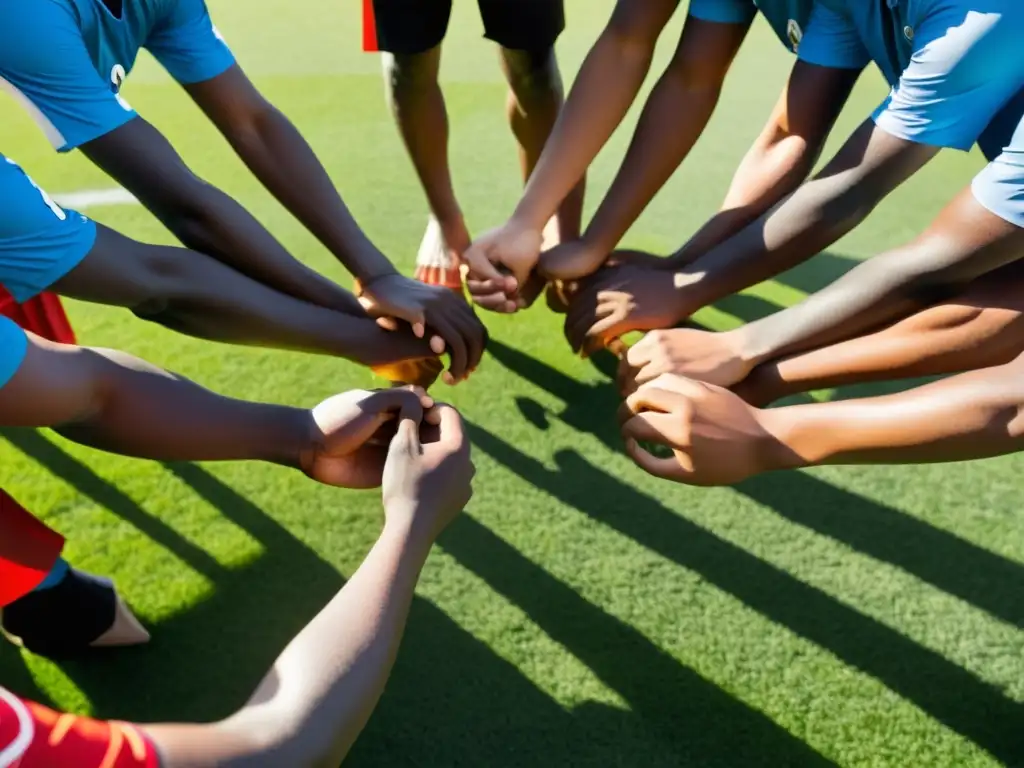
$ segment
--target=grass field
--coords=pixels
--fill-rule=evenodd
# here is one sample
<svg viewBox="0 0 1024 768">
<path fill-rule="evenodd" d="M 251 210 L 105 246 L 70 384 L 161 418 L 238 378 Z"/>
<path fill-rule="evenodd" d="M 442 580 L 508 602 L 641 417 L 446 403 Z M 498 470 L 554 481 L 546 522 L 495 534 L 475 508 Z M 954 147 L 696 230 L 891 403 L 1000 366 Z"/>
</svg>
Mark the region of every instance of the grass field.
<svg viewBox="0 0 1024 768">
<path fill-rule="evenodd" d="M 355 766 L 726 766 L 769 765 L 976 766 L 1024 763 L 1024 534 L 1020 503 L 1023 456 L 953 466 L 835 468 L 765 476 L 728 489 L 694 490 L 648 478 L 621 454 L 614 425 L 615 395 L 599 365 L 574 359 L 562 339 L 559 319 L 540 307 L 513 318 L 490 317 L 492 352 L 473 380 L 448 394 L 471 422 L 478 468 L 477 496 L 460 522 L 444 536 L 425 572 L 398 665 L 384 700 L 349 761 Z M 276 652 L 356 567 L 380 527 L 378 495 L 323 489 L 282 468 L 250 465 L 165 465 L 115 458 L 77 447 L 47 432 L 7 432 L 0 441 L 2 485 L 70 538 L 66 554 L 79 567 L 112 575 L 154 633 L 152 646 L 58 665 L 0 646 L 0 681 L 22 693 L 77 711 L 141 720 L 215 718 L 239 705 Z M 358 1 L 210 0 L 211 12 L 242 64 L 314 144 L 365 229 L 400 265 L 410 269 L 426 217 L 425 203 L 384 103 L 378 59 L 359 52 Z M 125 312 L 72 303 L 69 311 L 83 343 L 120 347 L 239 397 L 303 405 L 372 380 L 368 372 L 328 359 L 199 343 L 146 325 Z M 737 63 L 715 117 L 697 149 L 629 235 L 628 243 L 667 253 L 714 211 L 739 160 L 773 103 L 792 60 L 759 22 Z M 512 209 L 519 185 L 495 51 L 482 37 L 474 3 L 457 2 L 444 65 L 457 187 L 473 228 L 495 226 Z M 699 321 L 725 328 L 797 300 L 864 258 L 917 233 L 981 164 L 979 156 L 947 153 L 883 204 L 861 228 L 808 266 L 700 313 Z M 162 129 L 197 171 L 238 198 L 302 259 L 342 281 L 343 270 L 251 177 L 178 88 L 148 59 L 141 62 L 124 91 L 131 104 Z M 53 193 L 108 187 L 111 183 L 79 156 L 57 157 L 12 101 L 0 102 L 3 150 Z M 569 27 L 558 49 L 568 80 L 607 16 L 612 0 L 569 0 Z M 97 219 L 141 240 L 169 243 L 170 237 L 144 209 L 128 206 L 91 210 Z M 609 182 L 632 129 L 635 112 L 597 161 L 590 176 L 591 209 Z M 835 133 L 841 140 L 886 92 L 878 74 L 868 72 Z M 655 71 L 670 55 L 682 15 L 663 39 Z"/>
</svg>

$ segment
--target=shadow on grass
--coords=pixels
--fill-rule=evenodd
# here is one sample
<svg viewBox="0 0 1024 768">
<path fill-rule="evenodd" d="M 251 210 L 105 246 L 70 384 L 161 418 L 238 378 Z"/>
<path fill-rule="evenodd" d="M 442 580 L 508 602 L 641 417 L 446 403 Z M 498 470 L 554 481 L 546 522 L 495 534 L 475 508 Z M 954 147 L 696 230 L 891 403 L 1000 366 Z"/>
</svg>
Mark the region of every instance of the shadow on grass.
<svg viewBox="0 0 1024 768">
<path fill-rule="evenodd" d="M 559 471 L 550 470 L 483 428 L 472 427 L 473 443 L 526 481 L 630 537 L 642 545 L 698 573 L 767 617 L 831 652 L 850 665 L 879 680 L 944 724 L 1012 765 L 1024 760 L 1024 745 L 1018 735 L 1024 707 L 1006 698 L 1000 691 L 945 658 L 714 535 L 592 465 L 572 450 L 555 455 Z M 799 473 L 767 474 L 736 489 L 821 533 L 891 563 L 1018 626 L 1022 616 L 1019 598 L 1024 582 L 1020 566 L 904 514 Z M 492 353 L 511 370 L 565 401 L 567 406 L 556 418 L 613 446 L 619 446 L 614 417 L 615 394 L 609 385 L 584 385 L 533 358 L 497 342 Z"/>
<path fill-rule="evenodd" d="M 629 702 L 631 711 L 594 703 L 568 711 L 427 600 L 416 599 L 397 667 L 380 706 L 346 765 L 516 766 L 529 765 L 633 766 L 730 765 L 827 764 L 817 753 L 758 712 L 733 699 L 669 657 L 633 629 L 588 602 L 473 520 L 465 517 L 446 536 L 442 545 L 510 599 L 526 603 L 546 628 Z M 240 570 L 206 568 L 213 589 L 210 598 L 152 627 L 154 642 L 145 648 L 97 653 L 61 664 L 63 670 L 88 697 L 98 715 L 149 721 L 219 719 L 241 705 L 284 645 L 344 583 L 335 569 L 249 500 L 198 465 L 167 464 L 168 470 L 265 546 L 265 555 Z M 170 551 L 190 553 L 189 544 L 38 432 L 13 435 L 13 443 L 47 467 L 59 472 L 81 492 L 130 521 L 139 521 Z M 0 659 L 4 685 L 45 702 L 14 651 Z"/>
</svg>

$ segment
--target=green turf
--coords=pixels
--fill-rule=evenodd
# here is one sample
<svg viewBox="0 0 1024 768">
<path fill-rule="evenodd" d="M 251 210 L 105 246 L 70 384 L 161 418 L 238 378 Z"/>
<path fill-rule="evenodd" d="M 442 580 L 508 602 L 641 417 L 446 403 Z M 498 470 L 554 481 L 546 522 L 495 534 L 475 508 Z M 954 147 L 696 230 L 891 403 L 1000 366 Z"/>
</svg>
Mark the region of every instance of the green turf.
<svg viewBox="0 0 1024 768">
<path fill-rule="evenodd" d="M 445 537 L 426 569 L 395 675 L 350 764 L 364 766 L 520 766 L 963 765 L 1024 764 L 1024 546 L 1019 501 L 1024 458 L 918 468 L 834 468 L 761 477 L 733 489 L 699 490 L 658 482 L 634 468 L 619 450 L 613 423 L 614 395 L 599 368 L 570 356 L 556 317 L 539 308 L 512 318 L 490 318 L 492 353 L 472 381 L 449 394 L 472 424 L 478 467 L 477 495 L 466 515 Z M 70 538 L 67 553 L 78 566 L 112 575 L 155 634 L 151 647 L 58 665 L 0 646 L 0 682 L 75 711 L 139 719 L 218 718 L 239 704 L 277 651 L 356 566 L 380 526 L 378 495 L 323 489 L 282 468 L 240 465 L 164 465 L 113 458 L 69 444 L 50 433 L 7 433 L 0 446 L 3 485 Z M 358 53 L 357 0 L 212 0 L 213 16 L 251 75 L 312 141 L 369 234 L 404 267 L 410 267 L 426 217 L 425 203 L 385 107 L 377 58 Z M 235 396 L 305 404 L 372 379 L 366 372 L 332 360 L 198 343 L 146 325 L 123 312 L 72 303 L 70 312 L 83 342 L 124 348 Z M 693 155 L 631 233 L 628 242 L 666 252 L 715 210 L 735 166 L 777 95 L 791 60 L 759 23 L 736 64 L 715 119 Z M 470 2 L 457 3 L 443 74 L 452 121 L 455 180 L 473 228 L 491 227 L 511 210 L 519 185 L 495 56 Z M 915 234 L 980 165 L 977 155 L 946 154 L 883 204 L 863 227 L 807 267 L 701 313 L 702 320 L 721 328 L 793 301 L 861 259 Z M 341 280 L 344 272 L 253 180 L 178 89 L 145 60 L 126 87 L 127 98 L 164 131 L 199 172 L 237 197 L 301 258 Z M 4 150 L 54 193 L 106 186 L 109 182 L 80 156 L 57 157 L 12 102 L 0 102 Z M 610 0 L 569 0 L 569 28 L 559 47 L 564 70 L 572 74 L 607 15 Z M 139 239 L 168 242 L 168 234 L 140 207 L 94 210 L 95 217 Z M 844 136 L 885 92 L 873 71 L 866 75 L 835 133 Z M 591 175 L 591 208 L 612 177 L 636 113 L 597 161 Z M 659 50 L 657 71 L 671 52 L 678 19 Z"/>
</svg>

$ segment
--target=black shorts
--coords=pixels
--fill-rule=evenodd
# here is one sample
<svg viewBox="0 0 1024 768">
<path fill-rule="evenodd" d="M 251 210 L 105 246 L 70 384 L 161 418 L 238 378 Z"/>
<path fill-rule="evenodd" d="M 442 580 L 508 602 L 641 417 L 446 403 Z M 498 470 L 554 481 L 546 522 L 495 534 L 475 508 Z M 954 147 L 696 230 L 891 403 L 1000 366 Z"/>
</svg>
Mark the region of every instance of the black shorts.
<svg viewBox="0 0 1024 768">
<path fill-rule="evenodd" d="M 483 21 L 486 37 L 504 48 L 540 52 L 552 47 L 564 28 L 564 0 L 477 0 Z M 378 50 L 399 54 L 422 53 L 439 45 L 446 35 L 453 0 L 372 0 Z"/>
</svg>

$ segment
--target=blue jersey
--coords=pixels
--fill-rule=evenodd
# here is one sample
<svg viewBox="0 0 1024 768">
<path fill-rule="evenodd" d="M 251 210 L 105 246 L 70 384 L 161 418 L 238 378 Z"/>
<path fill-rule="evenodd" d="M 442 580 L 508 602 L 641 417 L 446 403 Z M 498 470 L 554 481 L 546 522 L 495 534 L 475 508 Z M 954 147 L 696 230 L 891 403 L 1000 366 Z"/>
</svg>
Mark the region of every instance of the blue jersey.
<svg viewBox="0 0 1024 768">
<path fill-rule="evenodd" d="M 27 338 L 23 330 L 16 324 L 8 318 L 0 316 L 0 388 L 6 385 L 13 377 L 22 364 L 27 351 Z"/>
<path fill-rule="evenodd" d="M 705 21 L 733 24 L 750 24 L 758 11 L 761 11 L 777 36 L 790 51 L 797 51 L 805 27 L 810 17 L 813 0 L 691 0 L 688 11 L 689 15 Z"/>
<path fill-rule="evenodd" d="M 966 150 L 977 141 L 988 159 L 994 159 L 1010 143 L 1024 107 L 1024 4 L 1021 0 L 817 0 L 798 54 L 802 60 L 828 67 L 836 49 L 846 57 L 875 62 L 893 89 L 872 117 L 878 126 L 894 136 L 918 143 Z"/>
<path fill-rule="evenodd" d="M 96 236 L 96 225 L 82 214 L 61 208 L 12 161 L 0 155 L 0 282 L 20 304 L 50 287 L 78 265 L 92 249 Z"/>
<path fill-rule="evenodd" d="M 118 94 L 122 83 L 133 67 L 140 49 L 146 48 L 178 82 L 185 84 L 204 81 L 225 72 L 235 60 L 212 23 L 203 0 L 122 0 L 121 14 L 115 15 L 102 0 L 34 0 L 23 2 L 0 1 L 0 88 L 8 90 L 33 116 L 56 149 L 68 151 L 109 132 L 137 116 L 127 102 Z"/>
</svg>

